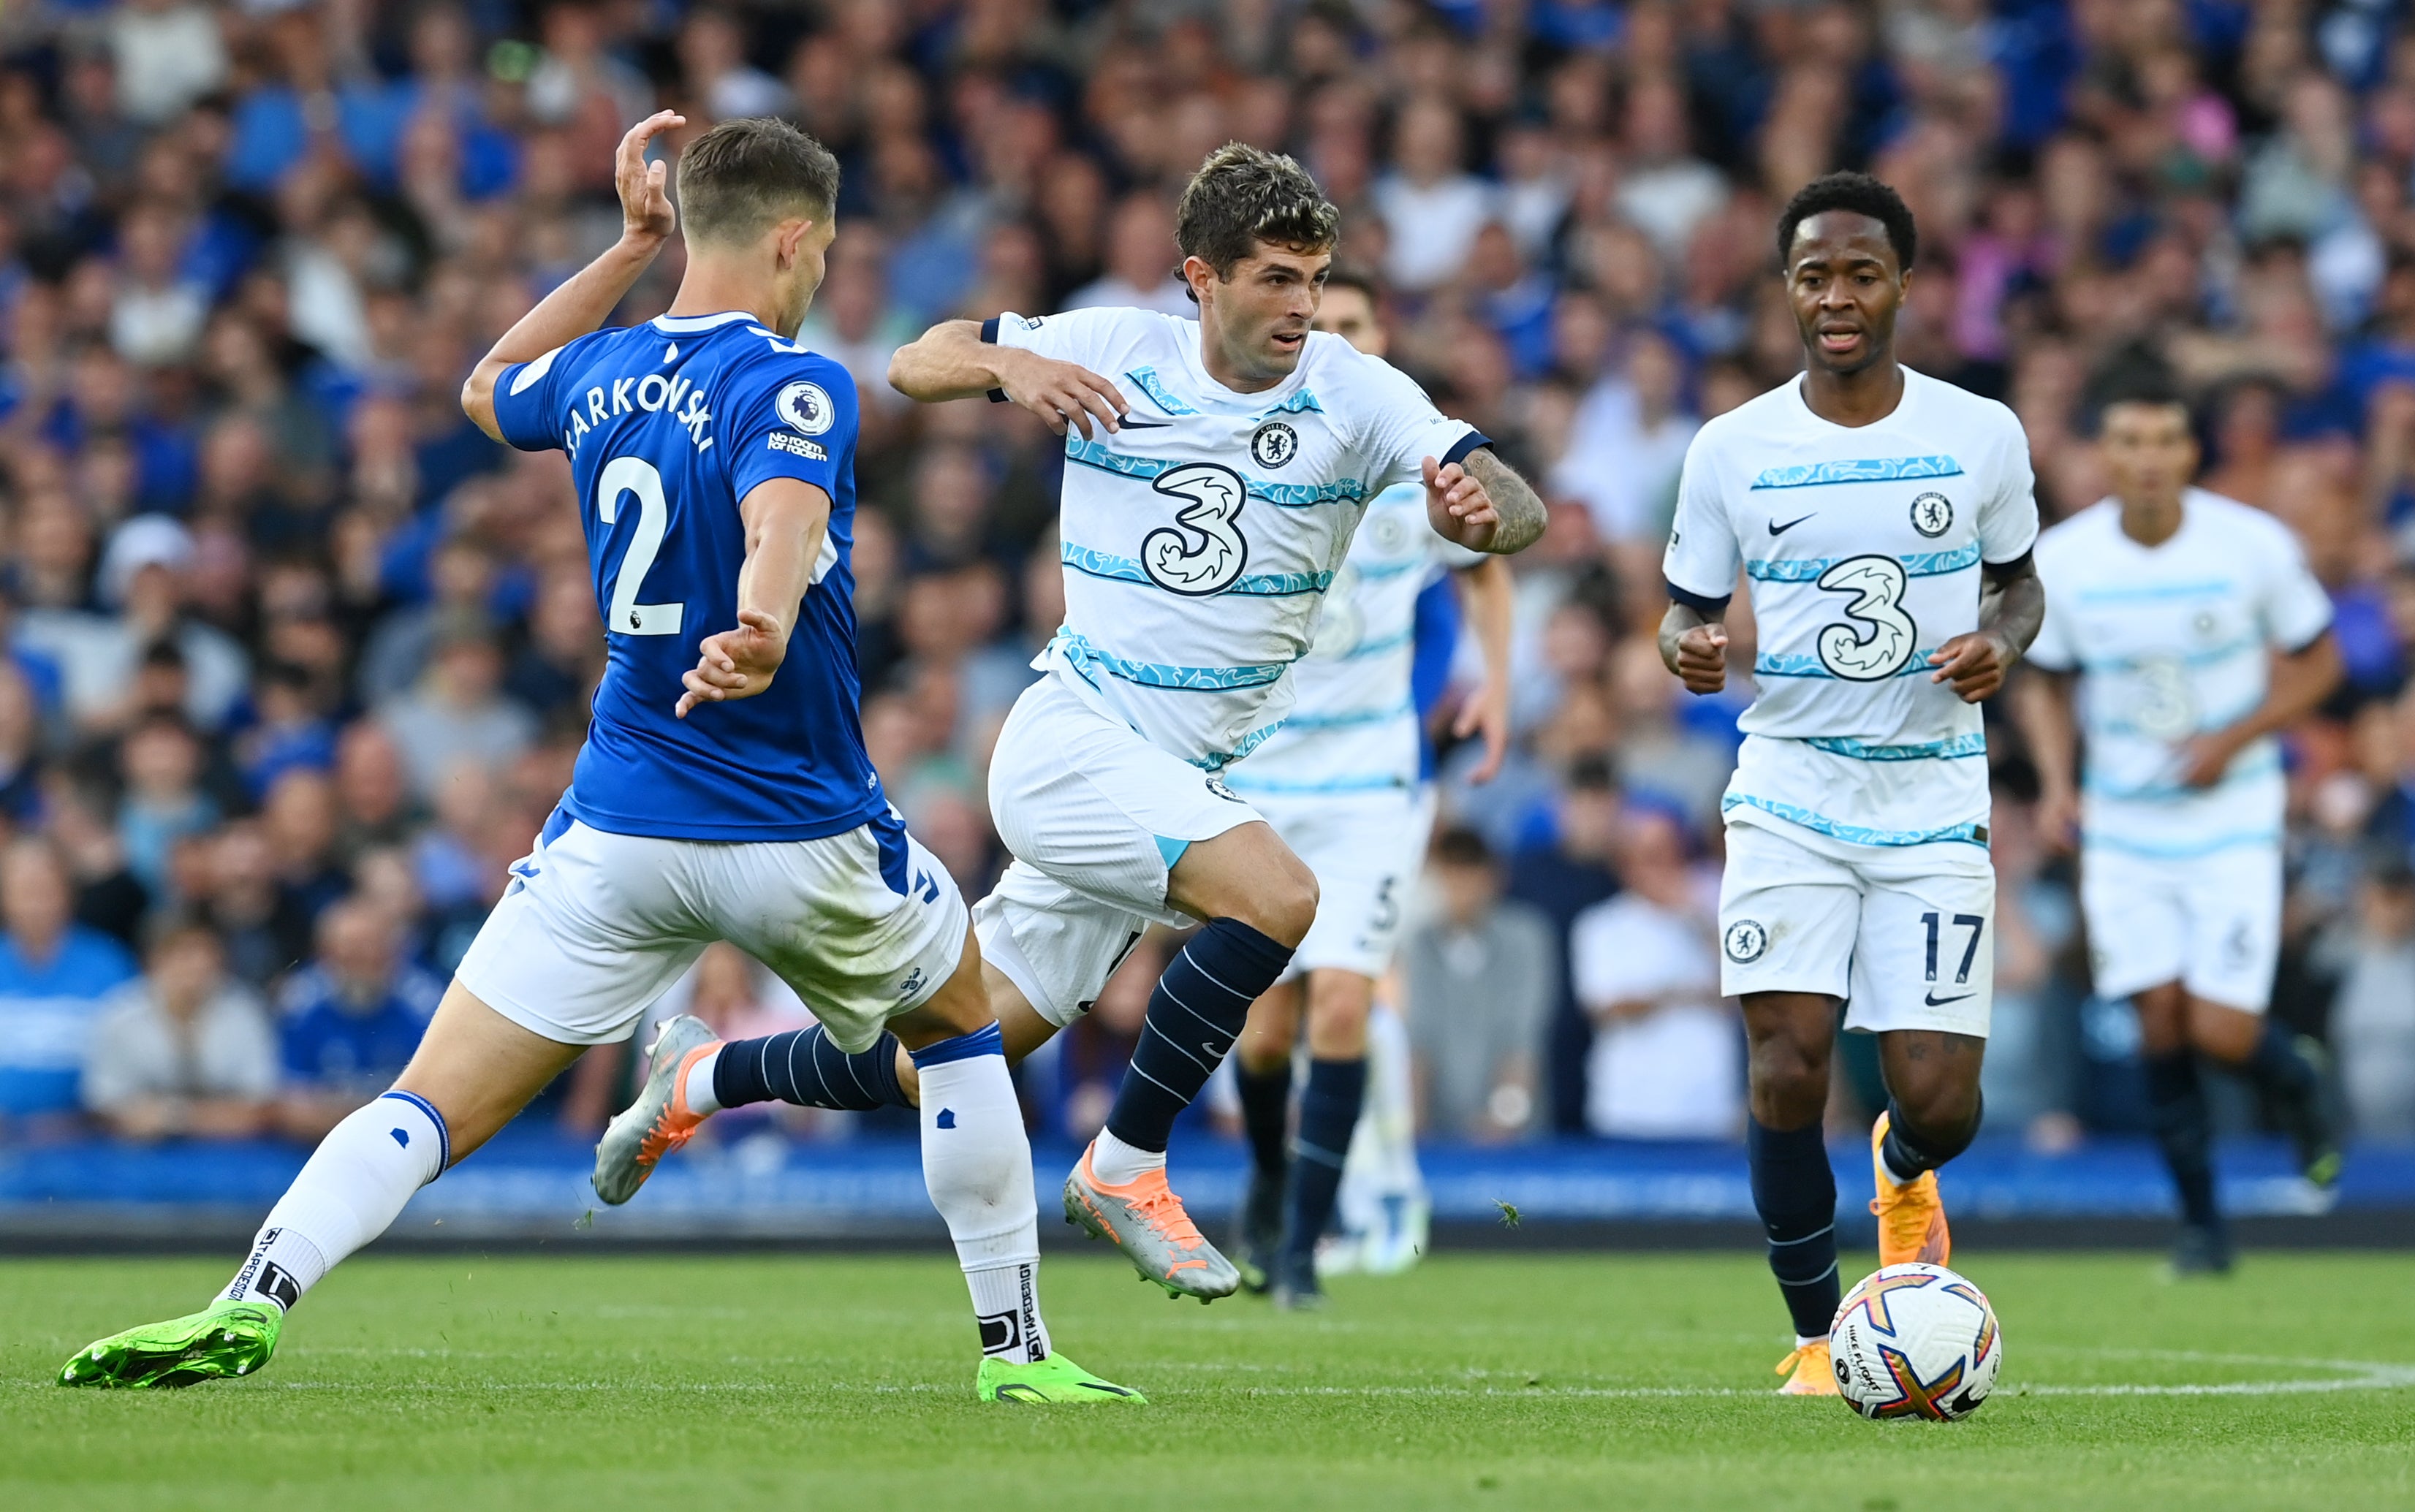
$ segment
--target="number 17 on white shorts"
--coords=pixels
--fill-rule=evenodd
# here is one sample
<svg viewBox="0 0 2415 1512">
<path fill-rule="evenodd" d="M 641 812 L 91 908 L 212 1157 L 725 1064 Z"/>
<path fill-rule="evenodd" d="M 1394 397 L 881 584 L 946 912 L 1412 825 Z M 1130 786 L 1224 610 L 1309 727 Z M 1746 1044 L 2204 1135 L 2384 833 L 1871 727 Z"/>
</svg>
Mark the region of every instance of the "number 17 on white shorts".
<svg viewBox="0 0 2415 1512">
<path fill-rule="evenodd" d="M 1814 993 L 1847 1000 L 1846 1027 L 1872 1032 L 1921 1029 L 1984 1037 L 1988 1033 L 1994 958 L 1994 874 L 1985 846 L 1958 840 L 1891 847 L 1847 843 L 1792 824 L 1731 816 L 1720 902 L 1721 993 L 1731 996 L 1767 992 Z"/>
</svg>

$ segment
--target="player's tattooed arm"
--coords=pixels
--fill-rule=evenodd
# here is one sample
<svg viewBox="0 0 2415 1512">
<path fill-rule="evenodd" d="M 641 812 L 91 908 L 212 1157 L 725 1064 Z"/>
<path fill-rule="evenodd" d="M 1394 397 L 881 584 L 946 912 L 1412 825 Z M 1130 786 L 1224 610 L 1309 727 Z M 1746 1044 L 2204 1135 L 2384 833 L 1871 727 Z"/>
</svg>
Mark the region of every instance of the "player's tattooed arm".
<svg viewBox="0 0 2415 1512">
<path fill-rule="evenodd" d="M 893 354 L 887 375 L 892 387 L 919 402 L 930 403 L 998 394 L 1038 416 L 1061 437 L 1071 425 L 1091 439 L 1097 427 L 1115 433 L 1131 407 L 1112 382 L 1077 364 L 1051 358 L 1027 349 L 982 340 L 980 322 L 961 320 L 941 322 Z"/>
<path fill-rule="evenodd" d="M 1478 446 L 1461 462 L 1445 464 L 1428 457 L 1422 466 L 1430 520 L 1436 533 L 1468 549 L 1507 556 L 1522 550 L 1541 535 L 1547 517 L 1546 507 L 1529 485 L 1488 448 Z"/>
<path fill-rule="evenodd" d="M 1714 608 L 1673 600 L 1663 617 L 1657 636 L 1662 663 L 1681 681 L 1689 693 L 1702 696 L 1720 692 L 1724 686 L 1729 634 L 1719 616 L 1725 612 L 1726 601 L 1720 600 Z"/>
<path fill-rule="evenodd" d="M 621 141 L 614 158 L 616 186 L 624 214 L 621 240 L 545 297 L 501 337 L 466 380 L 461 394 L 462 410 L 489 439 L 503 441 L 492 402 L 496 382 L 506 368 L 536 358 L 601 327 L 677 228 L 677 214 L 668 193 L 668 161 L 646 162 L 646 152 L 654 136 L 685 124 L 685 116 L 665 110 L 635 125 Z"/>
<path fill-rule="evenodd" d="M 2042 626 L 2046 599 L 2030 552 L 2004 564 L 1985 563 L 1978 629 L 1951 638 L 1930 654 L 1931 682 L 1947 682 L 1964 702 L 1977 703 L 1998 692 L 2006 675 L 2034 639 Z"/>
</svg>

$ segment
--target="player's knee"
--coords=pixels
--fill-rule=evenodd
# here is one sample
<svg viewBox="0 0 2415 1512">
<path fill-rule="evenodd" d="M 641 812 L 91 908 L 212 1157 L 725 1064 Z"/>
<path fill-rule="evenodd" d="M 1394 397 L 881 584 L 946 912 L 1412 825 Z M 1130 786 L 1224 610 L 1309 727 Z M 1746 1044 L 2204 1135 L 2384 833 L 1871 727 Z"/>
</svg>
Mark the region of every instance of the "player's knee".
<svg viewBox="0 0 2415 1512">
<path fill-rule="evenodd" d="M 1893 1094 L 1894 1112 L 1921 1147 L 1942 1160 L 1959 1153 L 1975 1136 L 1981 1115 L 1980 1092 L 1975 1077 L 1966 1082 L 1940 1078 L 1908 1089 L 1898 1088 Z"/>
<path fill-rule="evenodd" d="M 1286 852 L 1280 863 L 1270 869 L 1260 887 L 1254 888 L 1235 917 L 1284 946 L 1297 947 L 1305 937 L 1315 919 L 1320 891 L 1315 878 L 1303 862 Z"/>
<path fill-rule="evenodd" d="M 1312 1055 L 1321 1058 L 1356 1058 L 1365 1054 L 1366 1029 L 1371 1005 L 1371 983 L 1365 979 L 1349 973 L 1328 972 L 1314 976 L 1310 996 L 1309 1044 Z"/>
</svg>

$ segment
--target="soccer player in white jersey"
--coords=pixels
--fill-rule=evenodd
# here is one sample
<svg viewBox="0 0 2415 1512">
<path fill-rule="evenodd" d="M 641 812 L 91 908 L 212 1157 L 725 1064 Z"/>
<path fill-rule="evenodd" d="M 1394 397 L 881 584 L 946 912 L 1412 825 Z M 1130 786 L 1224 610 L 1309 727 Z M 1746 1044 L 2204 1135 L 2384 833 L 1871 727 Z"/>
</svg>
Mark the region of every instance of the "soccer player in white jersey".
<svg viewBox="0 0 2415 1512">
<path fill-rule="evenodd" d="M 2067 845 L 2078 825 L 2082 896 L 2097 993 L 2135 1002 L 2153 1129 L 2178 1190 L 2183 1223 L 2173 1264 L 2182 1273 L 2227 1271 L 2232 1255 L 2214 1193 L 2209 1115 L 2194 1059 L 2199 1054 L 2247 1074 L 2268 1097 L 2295 1140 L 2304 1175 L 2322 1187 L 2335 1179 L 2340 1158 L 2322 1109 L 2320 1047 L 2298 1040 L 2265 1017 L 2278 954 L 2283 903 L 2282 821 L 2287 790 L 2274 734 L 2318 706 L 2342 677 L 2329 601 L 2288 528 L 2264 512 L 2190 486 L 2198 457 L 2186 408 L 2177 392 L 2141 384 L 2103 408 L 2099 449 L 2114 494 L 2045 533 L 2035 551 L 2049 606 L 2016 700 L 2040 776 L 2042 815 L 2051 842 Z M 2075 770 L 2074 681 L 2086 757 L 2084 785 Z"/>
<path fill-rule="evenodd" d="M 983 975 L 1012 1057 L 1019 1058 L 1084 1011 L 1149 922 L 1204 924 L 1165 969 L 1107 1124 L 1065 1182 L 1065 1213 L 1174 1295 L 1211 1300 L 1238 1287 L 1238 1270 L 1200 1235 L 1164 1176 L 1170 1129 L 1234 1044 L 1252 1003 L 1281 978 L 1318 913 L 1316 877 L 1222 775 L 1269 737 L 1293 707 L 1293 675 L 1369 502 L 1398 483 L 1421 482 L 1429 528 L 1470 550 L 1506 555 L 1540 536 L 1543 504 L 1473 427 L 1444 417 L 1405 374 L 1312 326 L 1338 233 L 1338 212 L 1293 159 L 1233 142 L 1210 155 L 1181 196 L 1176 237 L 1197 321 L 1124 307 L 943 322 L 894 355 L 892 385 L 923 403 L 986 395 L 1031 410 L 1066 439 L 1060 523 L 1068 614 L 1001 732 L 988 773 L 993 820 L 1015 861 L 974 912 Z M 748 1067 L 745 1096 L 848 1108 L 928 1101 L 892 1047 L 854 1053 L 810 1030 L 725 1047 L 721 1064 Z M 599 1151 L 599 1179 L 626 1177 Z"/>
<path fill-rule="evenodd" d="M 1808 359 L 1806 374 L 1706 424 L 1688 449 L 1664 570 L 1672 602 L 1659 634 L 1664 661 L 1699 696 L 1725 685 L 1728 637 L 1721 620 L 1741 572 L 1759 640 L 1738 766 L 1723 800 L 1728 850 L 1720 901 L 1723 995 L 1741 996 L 1749 1051 L 1748 1154 L 1753 1191 L 1798 1345 L 1780 1366 L 1789 1394 L 1835 1394 L 1826 1340 L 1837 1304 L 1834 1183 L 1821 1135 L 1839 1005 L 1848 1029 L 1876 1033 L 1890 1102 L 1872 1130 L 1882 1264 L 1947 1260 L 1951 1241 L 1932 1171 L 1967 1146 L 1980 1124 L 1979 1070 L 1988 1025 L 1993 948 L 1988 771 L 1980 710 L 2036 633 L 2045 606 L 2030 559 L 2037 524 L 2025 436 L 2008 409 L 1899 366 L 1892 338 L 1916 250 L 1913 218 L 1893 189 L 1864 174 L 1817 179 L 1794 197 L 1778 222 L 1782 271 Z"/>
<path fill-rule="evenodd" d="M 1036 1298 L 1037 1212 L 1024 1128 L 963 902 L 941 864 L 907 835 L 871 767 L 857 722 L 851 591 L 855 392 L 844 367 L 790 341 L 823 275 L 840 170 L 821 145 L 778 120 L 727 121 L 700 136 L 682 157 L 679 213 L 668 196 L 668 165 L 645 163 L 648 142 L 683 119 L 662 112 L 623 137 L 615 167 L 625 223 L 621 242 L 549 294 L 499 340 L 464 385 L 463 408 L 488 435 L 518 447 L 568 452 L 608 640 L 608 665 L 571 786 L 472 944 L 397 1086 L 338 1123 L 268 1216 L 248 1261 L 207 1310 L 95 1342 L 62 1368 L 61 1384 L 158 1387 L 250 1372 L 270 1359 L 288 1310 L 335 1265 L 387 1228 L 415 1190 L 483 1144 L 591 1044 L 616 1040 L 714 938 L 759 956 L 813 1004 L 842 1043 L 871 1044 L 889 1029 L 912 1054 L 938 1115 L 922 1120 L 924 1176 L 955 1241 L 979 1320 L 981 1397 L 1010 1401 L 1138 1401 L 1051 1352 Z M 687 264 L 668 315 L 633 327 L 599 329 L 683 218 Z M 658 1055 L 657 1085 L 711 1080 L 710 1048 L 672 1041 Z M 630 1144 L 676 1145 L 680 1130 L 623 1127 Z"/>
<path fill-rule="evenodd" d="M 1454 571 L 1486 660 L 1486 681 L 1458 717 L 1462 737 L 1482 732 L 1489 749 L 1473 780 L 1490 780 L 1508 741 L 1508 654 L 1514 586 L 1506 561 L 1452 545 L 1427 527 L 1422 488 L 1402 483 L 1372 500 L 1326 601 L 1312 650 L 1294 669 L 1298 702 L 1282 728 L 1227 775 L 1228 785 L 1251 802 L 1318 877 L 1318 912 L 1285 977 L 1252 1009 L 1235 1070 L 1254 1163 L 1242 1220 L 1244 1284 L 1269 1291 L 1280 1308 L 1313 1307 L 1320 1300 L 1314 1250 L 1330 1219 L 1368 1089 L 1368 1027 L 1376 982 L 1392 957 L 1405 897 L 1425 852 L 1433 819 L 1432 791 L 1418 781 L 1422 743 L 1410 687 L 1417 598 L 1436 575 Z M 1314 324 L 1374 356 L 1387 350 L 1372 285 L 1351 273 L 1329 276 Z M 1296 1133 L 1285 1146 L 1294 1056 L 1304 1008 L 1310 1058 Z"/>
</svg>

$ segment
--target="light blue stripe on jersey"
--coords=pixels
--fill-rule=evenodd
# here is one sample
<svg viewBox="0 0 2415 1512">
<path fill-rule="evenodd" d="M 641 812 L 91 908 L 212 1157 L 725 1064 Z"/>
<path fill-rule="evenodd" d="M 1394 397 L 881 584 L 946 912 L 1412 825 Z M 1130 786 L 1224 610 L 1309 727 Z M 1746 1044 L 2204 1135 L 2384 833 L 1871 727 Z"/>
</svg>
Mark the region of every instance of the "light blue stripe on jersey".
<svg viewBox="0 0 2415 1512">
<path fill-rule="evenodd" d="M 1948 455 L 1901 457 L 1828 460 L 1817 463 L 1768 469 L 1759 474 L 1749 486 L 1751 489 L 1778 489 L 1926 478 L 1939 478 L 1963 475 L 1958 460 Z"/>
<path fill-rule="evenodd" d="M 1762 653 L 1756 656 L 1753 668 L 1757 675 L 1829 679 L 1837 676 L 1814 656 L 1802 653 Z M 1915 651 L 1903 667 L 1890 676 L 1902 677 L 1933 670 L 1927 659 L 1935 652 L 1931 650 Z"/>
<path fill-rule="evenodd" d="M 2176 662 L 2185 666 L 2207 666 L 2264 650 L 2264 642 L 2256 638 L 2243 638 L 2212 648 L 2172 655 L 2150 655 L 2092 659 L 2082 652 L 2082 671 L 2093 674 L 2119 673 L 2158 664 Z"/>
<path fill-rule="evenodd" d="M 1276 405 L 1261 412 L 1256 418 L 1261 420 L 1286 413 L 1310 412 L 1325 413 L 1323 407 L 1312 391 L 1302 389 Z"/>
<path fill-rule="evenodd" d="M 1278 730 L 1284 727 L 1288 721 L 1280 720 L 1251 732 L 1231 751 L 1200 758 L 1186 758 L 1190 764 L 1211 772 L 1217 772 L 1233 763 L 1239 761 L 1260 746 Z"/>
<path fill-rule="evenodd" d="M 2188 860 L 2248 846 L 2277 846 L 2281 835 L 2273 831 L 2234 832 L 2202 840 L 2167 844 L 2107 835 L 2083 827 L 2082 848 L 2103 848 L 2159 860 Z"/>
<path fill-rule="evenodd" d="M 1944 842 L 1962 842 L 1985 846 L 1987 843 L 1978 833 L 1980 826 L 1971 823 L 1926 831 L 1893 831 L 1846 824 L 1794 805 L 1753 796 L 1731 793 L 1722 798 L 1722 813 L 1748 804 L 1789 822 L 1849 843 L 1870 846 L 1898 846 Z"/>
<path fill-rule="evenodd" d="M 1291 663 L 1287 662 L 1224 666 L 1190 666 L 1129 661 L 1102 651 L 1080 634 L 1060 628 L 1054 643 L 1086 676 L 1092 668 L 1126 681 L 1159 688 L 1191 691 L 1220 691 L 1266 685 L 1279 681 Z"/>
<path fill-rule="evenodd" d="M 1748 575 L 1754 579 L 1785 582 L 1806 582 L 1815 580 L 1840 561 L 1852 559 L 1818 558 L 1810 559 L 1748 560 L 1745 564 Z M 1945 576 L 1975 566 L 1980 562 L 1980 546 L 1975 543 L 1949 551 L 1905 555 L 1898 558 L 1908 576 Z"/>
<path fill-rule="evenodd" d="M 1198 411 L 1185 403 L 1165 388 L 1152 367 L 1143 367 L 1129 371 L 1126 376 L 1139 388 L 1165 413 L 1176 416 L 1190 416 L 1199 414 Z"/>
<path fill-rule="evenodd" d="M 1406 787 L 1408 784 L 1401 778 L 1391 775 L 1339 778 L 1309 781 L 1289 781 L 1278 779 L 1252 779 L 1244 767 L 1226 776 L 1227 785 L 1238 790 L 1280 795 L 1310 795 L 1395 790 Z"/>
<path fill-rule="evenodd" d="M 1296 730 L 1324 729 L 1362 726 L 1391 722 L 1414 714 L 1414 704 L 1406 698 L 1388 708 L 1322 715 L 1293 715 L 1285 722 L 1286 727 Z"/>
<path fill-rule="evenodd" d="M 1309 507 L 1336 502 L 1355 502 L 1366 497 L 1366 487 L 1356 478 L 1344 478 L 1324 485 L 1282 484 L 1244 477 L 1249 497 L 1281 507 Z M 1139 480 L 1152 480 L 1169 471 L 1191 463 L 1132 457 L 1069 433 L 1065 450 L 1068 460 Z"/>
<path fill-rule="evenodd" d="M 2111 604 L 2205 597 L 2228 596 L 2235 591 L 2236 585 L 2228 580 L 2205 581 L 2126 586 L 2084 587 L 2074 594 L 2075 601 L 2081 604 Z"/>
<path fill-rule="evenodd" d="M 1929 759 L 1956 759 L 1987 755 L 1985 732 L 1972 732 L 1947 740 L 1903 744 L 1874 744 L 1846 738 L 1805 738 L 1803 743 L 1822 751 L 1859 760 L 1876 762 Z"/>
<path fill-rule="evenodd" d="M 1097 552 L 1067 542 L 1059 551 L 1064 564 L 1088 576 L 1162 589 L 1136 560 Z M 1258 596 L 1282 596 L 1303 593 L 1321 593 L 1330 587 L 1334 573 L 1244 575 L 1220 591 Z"/>
<path fill-rule="evenodd" d="M 2231 765 L 2214 784 L 2204 787 L 2186 786 L 2176 783 L 2153 783 L 2127 788 L 2117 787 L 2092 771 L 2083 780 L 2083 789 L 2091 795 L 2120 801 L 2170 801 L 2196 798 L 2235 784 L 2264 780 L 2282 771 L 2278 751 L 2267 749 L 2258 759 Z"/>
<path fill-rule="evenodd" d="M 1357 564 L 1356 569 L 1361 579 L 1378 579 L 1397 576 L 1402 573 L 1425 568 L 1432 564 L 1430 558 L 1421 556 L 1399 561 Z"/>
<path fill-rule="evenodd" d="M 1409 643 L 1414 638 L 1414 628 L 1379 639 L 1363 641 L 1342 654 L 1339 659 L 1344 660 L 1370 657 L 1388 652 Z"/>
</svg>

